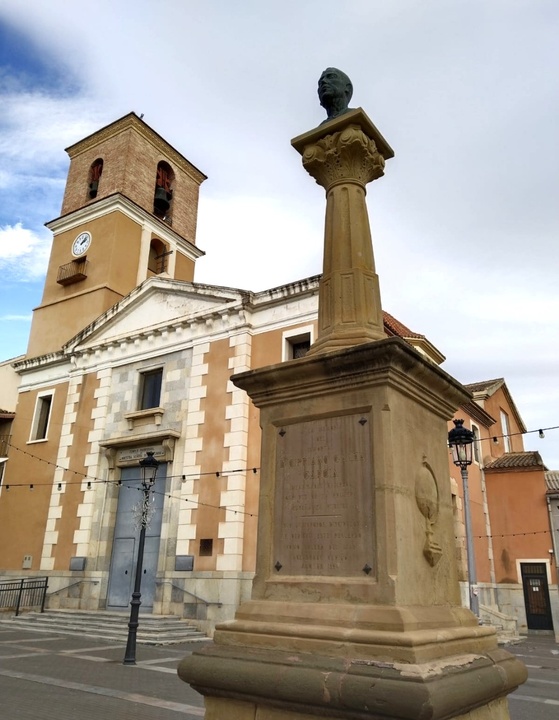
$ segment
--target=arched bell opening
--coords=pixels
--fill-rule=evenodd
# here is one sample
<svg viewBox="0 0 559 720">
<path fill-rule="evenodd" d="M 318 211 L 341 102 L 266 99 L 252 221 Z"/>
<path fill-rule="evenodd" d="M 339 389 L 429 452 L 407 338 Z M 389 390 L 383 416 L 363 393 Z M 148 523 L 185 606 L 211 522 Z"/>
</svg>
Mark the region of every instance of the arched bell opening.
<svg viewBox="0 0 559 720">
<path fill-rule="evenodd" d="M 157 165 L 157 170 L 154 197 L 154 214 L 170 223 L 171 215 L 171 210 L 173 195 L 174 172 L 168 163 L 162 161 Z"/>
<path fill-rule="evenodd" d="M 150 245 L 148 264 L 148 276 L 161 274 L 167 271 L 168 263 L 168 258 L 172 251 L 169 251 L 167 245 L 157 238 L 152 238 Z"/>
<path fill-rule="evenodd" d="M 97 196 L 99 184 L 103 169 L 103 161 L 100 157 L 91 165 L 89 173 L 88 182 L 88 196 L 91 200 Z"/>
</svg>

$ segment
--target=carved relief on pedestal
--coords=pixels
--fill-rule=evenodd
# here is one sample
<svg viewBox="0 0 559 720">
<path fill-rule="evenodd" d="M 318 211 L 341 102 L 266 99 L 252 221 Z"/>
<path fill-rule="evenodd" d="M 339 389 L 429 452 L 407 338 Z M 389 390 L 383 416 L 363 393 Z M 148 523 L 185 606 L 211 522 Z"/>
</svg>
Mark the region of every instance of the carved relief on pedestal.
<svg viewBox="0 0 559 720">
<path fill-rule="evenodd" d="M 438 517 L 439 507 L 439 494 L 437 481 L 431 468 L 424 457 L 423 464 L 417 475 L 415 487 L 415 492 L 417 505 L 426 522 L 426 541 L 424 547 L 423 553 L 430 565 L 435 566 L 438 562 L 442 554 L 442 548 L 433 538 L 434 533 L 433 529 Z"/>
<path fill-rule="evenodd" d="M 356 182 L 364 187 L 367 183 L 380 177 L 384 174 L 385 160 L 378 150 L 376 143 L 363 132 L 359 125 L 352 124 L 340 131 L 326 136 L 314 143 L 307 145 L 304 150 L 302 159 L 303 165 L 316 182 L 327 190 L 334 184 L 340 182 Z"/>
</svg>

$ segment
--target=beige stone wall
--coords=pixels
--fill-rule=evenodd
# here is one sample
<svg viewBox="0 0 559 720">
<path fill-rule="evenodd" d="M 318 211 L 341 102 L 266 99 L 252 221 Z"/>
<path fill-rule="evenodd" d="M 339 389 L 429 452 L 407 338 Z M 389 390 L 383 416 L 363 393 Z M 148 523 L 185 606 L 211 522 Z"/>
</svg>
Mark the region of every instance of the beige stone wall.
<svg viewBox="0 0 559 720">
<path fill-rule="evenodd" d="M 41 306 L 35 309 L 27 354 L 31 357 L 58 351 L 62 345 L 128 293 L 136 286 L 141 238 L 141 228 L 137 223 L 118 212 L 113 212 L 81 225 L 75 229 L 62 232 L 54 237 Z M 83 231 L 89 231 L 93 239 L 87 253 L 86 279 L 63 287 L 56 282 L 59 268 L 74 260 L 71 249 L 76 236 Z"/>
</svg>

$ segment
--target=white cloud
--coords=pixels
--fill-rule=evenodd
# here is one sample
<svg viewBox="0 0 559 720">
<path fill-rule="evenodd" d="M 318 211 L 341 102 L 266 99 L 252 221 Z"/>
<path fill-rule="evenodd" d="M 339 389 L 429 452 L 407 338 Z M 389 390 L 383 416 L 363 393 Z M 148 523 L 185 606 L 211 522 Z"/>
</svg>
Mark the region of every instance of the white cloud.
<svg viewBox="0 0 559 720">
<path fill-rule="evenodd" d="M 201 201 L 197 237 L 197 245 L 208 254 L 197 261 L 195 281 L 226 285 L 251 290 L 259 290 L 294 281 L 322 271 L 322 227 L 313 226 L 305 216 L 293 212 L 279 200 L 267 197 L 233 195 L 226 198 L 206 198 Z"/>
<path fill-rule="evenodd" d="M 50 237 L 41 237 L 29 229 L 23 227 L 21 223 L 13 225 L 0 226 L 0 269 L 12 280 L 23 282 L 36 280 L 45 274 L 49 257 L 51 241 Z"/>
<path fill-rule="evenodd" d="M 55 216 L 60 206 L 67 161 L 64 148 L 133 109 L 210 178 L 201 191 L 197 244 L 208 254 L 197 262 L 196 280 L 257 290 L 321 271 L 324 193 L 303 170 L 289 139 L 324 119 L 316 97 L 316 79 L 328 64 L 348 71 L 355 88 L 352 104 L 363 107 L 397 154 L 387 165 L 386 177 L 367 189 L 373 238 L 384 307 L 417 332 L 425 333 L 448 358 L 447 365 L 463 382 L 505 375 L 522 414 L 532 414 L 537 425 L 551 412 L 550 424 L 556 424 L 559 398 L 551 390 L 559 385 L 559 285 L 555 279 L 559 258 L 556 189 L 559 183 L 559 143 L 555 120 L 559 112 L 559 74 L 551 71 L 557 66 L 558 4 L 476 0 L 465 3 L 361 0 L 264 3 L 255 1 L 201 3 L 97 0 L 96 11 L 84 18 L 82 5 L 61 0 L 26 0 L 27 12 L 21 13 L 21 0 L 3 0 L 0 15 L 19 26 L 48 58 L 69 69 L 60 75 L 63 86 L 69 74 L 81 90 L 73 94 L 22 91 L 6 85 L 0 100 L 0 227 L 0 248 L 5 248 L 6 232 L 26 228 L 41 245 L 41 224 Z M 18 235 L 19 251 L 11 241 L 0 255 L 0 266 L 21 281 L 39 246 Z M 20 305 L 4 306 L 4 313 L 23 314 L 33 305 L 27 297 Z M 548 449 L 555 441 L 555 465 L 559 466 L 559 442 L 549 433 Z"/>
<path fill-rule="evenodd" d="M 19 322 L 30 322 L 32 318 L 31 314 L 26 315 L 8 315 L 0 316 L 0 322 L 6 322 L 4 321 L 12 322 L 10 321 Z"/>
<path fill-rule="evenodd" d="M 105 113 L 96 110 L 97 106 L 81 95 L 61 98 L 38 92 L 1 94 L 2 110 L 0 145 L 0 156 L 3 160 L 4 172 L 10 166 L 10 175 L 14 172 L 37 173 L 38 169 L 46 170 L 52 177 L 53 166 L 57 169 L 67 161 L 63 148 L 87 135 L 99 127 Z M 83 107 L 88 106 L 88 112 L 84 114 Z"/>
</svg>

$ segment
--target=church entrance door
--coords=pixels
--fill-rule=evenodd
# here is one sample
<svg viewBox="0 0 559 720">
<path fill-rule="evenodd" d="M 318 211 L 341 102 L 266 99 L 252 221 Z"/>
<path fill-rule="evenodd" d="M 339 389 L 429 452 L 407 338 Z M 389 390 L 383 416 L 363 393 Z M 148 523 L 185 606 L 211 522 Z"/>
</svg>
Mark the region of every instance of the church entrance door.
<svg viewBox="0 0 559 720">
<path fill-rule="evenodd" d="M 122 468 L 112 555 L 110 570 L 107 603 L 107 610 L 126 610 L 129 606 L 133 589 L 137 558 L 140 527 L 139 518 L 143 494 L 140 468 Z M 140 612 L 151 612 L 153 607 L 161 530 L 167 463 L 160 463 L 150 504 L 152 509 L 146 531 L 141 589 L 141 601 Z"/>
</svg>

